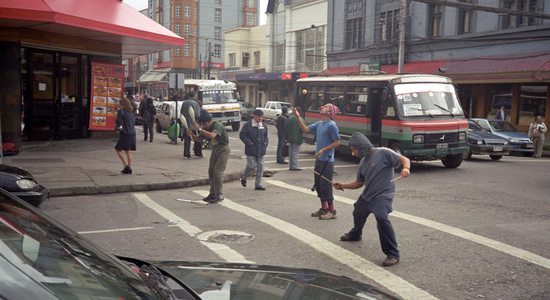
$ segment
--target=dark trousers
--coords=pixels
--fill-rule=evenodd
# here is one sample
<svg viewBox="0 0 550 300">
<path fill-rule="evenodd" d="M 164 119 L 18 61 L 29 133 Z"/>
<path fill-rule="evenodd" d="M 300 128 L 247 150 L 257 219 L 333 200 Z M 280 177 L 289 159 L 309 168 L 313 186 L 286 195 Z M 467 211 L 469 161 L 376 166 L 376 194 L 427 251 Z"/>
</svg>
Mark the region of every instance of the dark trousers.
<svg viewBox="0 0 550 300">
<path fill-rule="evenodd" d="M 154 141 L 153 140 L 154 134 L 153 136 L 154 128 L 154 123 L 148 124 L 150 123 L 144 122 L 143 124 L 144 140 L 148 140 L 148 136 L 150 141 Z"/>
<path fill-rule="evenodd" d="M 391 211 L 391 202 L 387 199 L 374 199 L 368 202 L 360 198 L 355 202 L 353 211 L 354 227 L 347 234 L 353 239 L 361 238 L 363 229 L 369 215 L 373 213 L 376 219 L 380 242 L 383 253 L 389 256 L 400 259 L 399 252 L 395 234 L 393 227 L 388 218 L 388 216 Z"/>
<path fill-rule="evenodd" d="M 189 135 L 184 131 L 184 152 L 183 156 L 185 157 L 189 157 L 191 156 L 190 151 L 192 137 Z M 194 148 L 193 146 L 194 155 L 198 157 L 202 157 L 203 156 L 202 151 L 202 142 L 200 141 L 194 141 Z"/>
<path fill-rule="evenodd" d="M 284 156 L 282 155 L 282 151 L 284 144 L 285 146 L 286 140 L 284 134 L 282 135 L 278 135 L 277 152 L 276 157 L 276 161 L 279 163 L 284 162 Z"/>
<path fill-rule="evenodd" d="M 314 176 L 314 182 L 316 191 L 319 198 L 320 198 L 321 202 L 325 201 L 329 203 L 329 204 L 333 203 L 334 198 L 333 195 L 333 189 L 331 181 L 332 181 L 333 177 L 334 163 L 320 160 L 316 160 L 315 163 L 314 169 L 316 173 Z M 326 178 L 324 179 L 320 176 L 321 175 Z"/>
</svg>

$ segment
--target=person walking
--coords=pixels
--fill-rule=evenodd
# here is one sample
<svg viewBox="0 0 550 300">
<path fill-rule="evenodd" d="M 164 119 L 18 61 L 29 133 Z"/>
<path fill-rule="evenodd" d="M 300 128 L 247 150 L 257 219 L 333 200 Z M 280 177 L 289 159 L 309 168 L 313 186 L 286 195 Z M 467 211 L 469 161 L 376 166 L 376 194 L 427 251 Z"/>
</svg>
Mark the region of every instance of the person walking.
<svg viewBox="0 0 550 300">
<path fill-rule="evenodd" d="M 384 266 L 391 266 L 399 263 L 400 255 L 393 227 L 388 217 L 392 210 L 392 204 L 395 191 L 394 178 L 394 167 L 402 166 L 401 177 L 408 177 L 410 173 L 410 160 L 388 148 L 375 148 L 368 138 L 361 133 L 356 132 L 350 137 L 349 144 L 353 155 L 361 159 L 355 181 L 348 183 L 334 182 L 333 187 L 339 190 L 365 188 L 354 204 L 353 217 L 354 226 L 350 231 L 341 236 L 339 240 L 348 242 L 361 241 L 363 228 L 370 213 L 375 215 L 382 250 L 386 257 L 382 264 Z"/>
<path fill-rule="evenodd" d="M 542 115 L 537 113 L 535 117 L 535 122 L 530 123 L 528 133 L 529 138 L 533 141 L 534 145 L 534 157 L 539 159 L 542 155 L 545 138 L 545 133 L 547 132 L 547 128 L 546 124 L 542 120 Z"/>
<path fill-rule="evenodd" d="M 245 153 L 247 160 L 246 166 L 241 176 L 240 181 L 242 186 L 246 188 L 248 175 L 255 169 L 256 170 L 255 181 L 255 190 L 265 191 L 265 187 L 261 183 L 263 175 L 264 165 L 264 159 L 269 141 L 268 136 L 268 130 L 263 121 L 263 111 L 258 109 L 253 112 L 253 118 L 245 123 L 242 128 L 239 135 L 240 139 L 245 145 Z"/>
<path fill-rule="evenodd" d="M 133 111 L 133 108 L 129 99 L 124 97 L 119 101 L 120 108 L 117 112 L 116 127 L 120 129 L 119 138 L 115 146 L 116 153 L 122 162 L 124 167 L 121 173 L 126 174 L 132 174 L 131 164 L 132 166 L 132 155 L 131 151 L 136 151 L 136 142 L 135 119 Z M 123 152 L 126 154 L 126 160 L 124 157 Z"/>
<path fill-rule="evenodd" d="M 196 94 L 193 90 L 187 94 L 187 98 L 183 101 L 180 113 L 185 119 L 187 123 L 187 128 L 194 128 L 197 120 L 200 118 L 201 110 L 199 104 L 196 100 Z M 191 157 L 190 151 L 191 143 L 191 136 L 184 131 L 184 151 L 183 155 L 184 159 L 190 159 Z M 197 156 L 196 146 L 194 149 L 195 156 Z M 200 157 L 202 157 L 202 148 L 201 150 Z M 195 141 L 195 145 L 199 142 Z M 193 113 L 193 116 L 190 114 Z"/>
<path fill-rule="evenodd" d="M 190 128 L 187 132 L 195 141 L 205 137 L 209 139 L 212 146 L 212 150 L 209 163 L 208 173 L 210 185 L 209 195 L 201 200 L 210 203 L 215 203 L 224 199 L 223 192 L 223 177 L 229 157 L 230 152 L 228 135 L 224 125 L 219 122 L 212 120 L 212 115 L 204 110 L 198 118 L 200 125 L 197 123 L 193 124 L 195 129 L 199 134 L 195 134 Z"/>
<path fill-rule="evenodd" d="M 497 111 L 495 119 L 496 118 L 498 120 L 504 120 L 506 119 L 505 106 L 503 105 L 501 105 L 500 109 Z"/>
<path fill-rule="evenodd" d="M 300 147 L 302 143 L 302 132 L 299 124 L 297 119 L 295 115 L 291 115 L 285 123 L 285 135 L 286 139 L 289 144 L 289 170 L 294 171 L 301 171 L 298 165 L 298 159 L 299 155 Z"/>
<path fill-rule="evenodd" d="M 153 142 L 154 132 L 154 125 L 155 121 L 156 109 L 153 103 L 153 98 L 148 97 L 140 102 L 139 113 L 142 119 L 143 130 L 144 136 L 144 141 L 147 141 L 149 136 L 149 142 Z"/>
<path fill-rule="evenodd" d="M 283 147 L 286 143 L 285 130 L 284 131 L 285 125 L 285 124 L 289 116 L 288 115 L 288 108 L 286 107 L 282 107 L 282 113 L 276 119 L 276 124 L 278 139 L 277 147 L 276 162 L 279 164 L 288 164 L 288 162 L 284 160 L 283 152 L 282 154 Z"/>
<path fill-rule="evenodd" d="M 339 146 L 340 142 L 339 131 L 337 126 L 333 119 L 335 114 L 339 112 L 338 108 L 330 103 L 320 107 L 321 120 L 307 126 L 301 118 L 297 108 L 293 109 L 293 114 L 295 115 L 302 132 L 303 133 L 311 132 L 315 134 L 316 138 L 316 159 L 314 169 L 314 186 L 321 203 L 321 208 L 310 215 L 313 217 L 317 217 L 322 220 L 336 219 L 336 212 L 334 204 L 333 190 L 331 182 L 333 177 L 335 148 Z"/>
</svg>

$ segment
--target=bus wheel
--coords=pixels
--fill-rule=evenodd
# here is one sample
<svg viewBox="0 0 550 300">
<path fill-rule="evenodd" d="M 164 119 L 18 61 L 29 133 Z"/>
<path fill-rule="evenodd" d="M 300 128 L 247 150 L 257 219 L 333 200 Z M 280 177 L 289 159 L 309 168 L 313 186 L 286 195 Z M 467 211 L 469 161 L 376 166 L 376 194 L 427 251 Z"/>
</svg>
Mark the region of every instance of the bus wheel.
<svg viewBox="0 0 550 300">
<path fill-rule="evenodd" d="M 238 131 L 240 127 L 240 122 L 233 122 L 231 125 L 233 131 Z"/>
<path fill-rule="evenodd" d="M 497 161 L 495 160 L 500 160 L 502 157 L 502 155 L 490 155 L 490 157 L 491 159 Z"/>
<path fill-rule="evenodd" d="M 156 125 L 155 123 L 156 127 L 156 132 L 158 133 L 162 133 L 162 128 L 158 120 L 156 120 Z"/>
<path fill-rule="evenodd" d="M 461 164 L 463 160 L 463 154 L 458 154 L 454 155 L 448 155 L 445 157 L 441 159 L 441 160 L 443 164 L 446 168 L 456 168 L 461 165 Z"/>
</svg>

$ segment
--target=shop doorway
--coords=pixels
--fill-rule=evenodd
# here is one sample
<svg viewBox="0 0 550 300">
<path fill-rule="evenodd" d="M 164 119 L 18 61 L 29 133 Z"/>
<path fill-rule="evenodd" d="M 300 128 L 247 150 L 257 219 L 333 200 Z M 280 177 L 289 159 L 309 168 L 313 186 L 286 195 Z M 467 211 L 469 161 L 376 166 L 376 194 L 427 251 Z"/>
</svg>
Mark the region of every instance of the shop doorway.
<svg viewBox="0 0 550 300">
<path fill-rule="evenodd" d="M 81 59 L 79 55 L 35 50 L 28 50 L 26 54 L 28 62 L 27 80 L 22 81 L 28 84 L 24 95 L 25 129 L 28 139 L 33 140 L 68 139 L 81 137 L 83 122 L 83 109 L 81 79 Z"/>
</svg>

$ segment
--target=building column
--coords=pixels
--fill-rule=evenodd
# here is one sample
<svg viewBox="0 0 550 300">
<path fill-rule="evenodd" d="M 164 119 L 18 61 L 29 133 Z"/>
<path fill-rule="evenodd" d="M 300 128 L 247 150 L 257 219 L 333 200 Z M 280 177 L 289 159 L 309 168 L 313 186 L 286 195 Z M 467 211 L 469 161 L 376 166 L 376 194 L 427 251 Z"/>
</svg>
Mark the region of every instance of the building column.
<svg viewBox="0 0 550 300">
<path fill-rule="evenodd" d="M 1 131 L 3 140 L 9 140 L 17 144 L 20 150 L 21 136 L 21 122 L 22 118 L 21 113 L 21 101 L 22 97 L 21 92 L 21 49 L 18 43 L 0 42 L 0 57 L 3 57 L 0 61 L 0 87 L 0 105 Z"/>
</svg>

